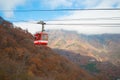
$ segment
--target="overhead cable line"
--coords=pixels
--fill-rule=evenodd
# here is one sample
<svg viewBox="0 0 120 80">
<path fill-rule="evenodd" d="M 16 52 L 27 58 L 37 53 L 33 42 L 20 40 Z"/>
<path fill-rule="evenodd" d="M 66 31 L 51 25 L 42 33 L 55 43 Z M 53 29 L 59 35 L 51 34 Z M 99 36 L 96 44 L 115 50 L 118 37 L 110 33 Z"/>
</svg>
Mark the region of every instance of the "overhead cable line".
<svg viewBox="0 0 120 80">
<path fill-rule="evenodd" d="M 51 23 L 45 25 L 119 25 L 118 28 L 119 26 L 120 28 L 120 23 L 79 23 L 69 24 L 71 23 L 67 24 L 62 24 L 64 23 L 60 24 L 49 24 Z"/>
<path fill-rule="evenodd" d="M 62 24 L 58 23 L 54 24 L 55 23 L 46 23 L 46 25 L 58 25 L 65 26 L 66 25 L 71 26 L 69 25 L 74 26 L 87 26 L 100 27 L 120 27 L 120 23 L 60 23 Z M 36 24 L 38 23 L 31 22 L 27 22 L 26 20 L 27 23 L 32 24 Z"/>
<path fill-rule="evenodd" d="M 105 18 L 80 18 L 76 19 L 78 18 L 74 19 L 76 18 L 72 19 L 73 18 L 69 19 L 58 19 L 48 20 L 50 19 L 46 20 L 48 19 L 44 20 L 41 21 L 81 21 L 84 20 L 82 21 L 87 20 L 87 21 L 90 20 L 120 20 L 120 17 L 107 17 Z M 15 19 L 17 20 L 10 20 L 13 22 L 28 22 L 30 21 L 24 20 L 19 20 Z M 39 21 L 41 20 L 33 20 L 35 21 Z"/>
<path fill-rule="evenodd" d="M 0 11 L 9 12 L 13 12 L 11 11 L 18 12 L 32 12 L 45 11 L 85 11 L 83 10 L 88 11 L 92 11 L 90 10 L 95 11 L 93 10 L 97 11 L 95 10 L 99 11 L 104 10 L 120 10 L 120 8 L 97 8 L 93 9 L 33 9 L 19 10 L 0 10 Z"/>
<path fill-rule="evenodd" d="M 74 19 L 76 18 L 72 19 L 60 19 L 48 20 L 43 20 L 46 21 L 73 21 L 86 20 L 120 20 L 120 17 L 112 17 L 110 18 L 82 18 Z"/>
</svg>

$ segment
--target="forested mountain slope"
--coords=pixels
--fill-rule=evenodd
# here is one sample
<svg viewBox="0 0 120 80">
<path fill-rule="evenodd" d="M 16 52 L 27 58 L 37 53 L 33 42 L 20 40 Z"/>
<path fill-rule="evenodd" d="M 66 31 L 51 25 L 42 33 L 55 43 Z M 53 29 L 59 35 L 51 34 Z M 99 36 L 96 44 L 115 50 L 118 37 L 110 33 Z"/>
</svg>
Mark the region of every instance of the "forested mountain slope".
<svg viewBox="0 0 120 80">
<path fill-rule="evenodd" d="M 97 80 L 96 78 L 92 76 L 82 69 L 79 68 L 73 63 L 64 57 L 56 53 L 50 48 L 46 46 L 35 46 L 33 43 L 33 36 L 27 31 L 23 30 L 19 28 L 14 28 L 12 24 L 12 23 L 9 22 L 4 20 L 5 19 L 0 18 L 1 19 L 0 28 L 0 80 Z"/>
</svg>

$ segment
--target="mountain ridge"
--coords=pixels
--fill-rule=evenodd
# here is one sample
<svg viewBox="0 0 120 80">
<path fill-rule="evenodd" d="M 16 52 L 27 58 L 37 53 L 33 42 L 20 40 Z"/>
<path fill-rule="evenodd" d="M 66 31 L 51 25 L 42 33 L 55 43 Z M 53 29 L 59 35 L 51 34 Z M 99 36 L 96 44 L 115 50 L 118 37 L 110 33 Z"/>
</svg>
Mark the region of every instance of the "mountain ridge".
<svg viewBox="0 0 120 80">
<path fill-rule="evenodd" d="M 102 55 L 106 56 L 106 59 L 110 57 L 111 56 L 107 56 L 109 55 L 113 56 L 112 52 L 113 53 L 114 52 L 119 58 L 119 54 L 120 50 L 119 51 L 120 46 L 116 44 L 119 44 L 120 42 L 120 34 L 109 34 L 93 35 L 88 35 L 78 34 L 77 32 L 61 30 L 59 32 L 58 30 L 56 31 L 52 30 L 54 31 L 47 32 L 50 34 L 50 38 L 49 43 L 50 47 L 55 48 L 63 49 L 68 50 L 75 51 L 77 53 L 81 52 L 82 55 L 86 55 L 89 54 L 99 60 L 98 58 L 101 58 L 102 60 Z M 58 34 L 62 34 L 62 38 L 61 35 Z M 96 56 L 94 55 L 98 55 L 98 57 Z M 119 60 L 117 57 L 118 61 L 119 63 Z M 103 54 L 101 55 L 99 54 Z M 58 33 L 55 33 L 56 32 Z"/>
</svg>

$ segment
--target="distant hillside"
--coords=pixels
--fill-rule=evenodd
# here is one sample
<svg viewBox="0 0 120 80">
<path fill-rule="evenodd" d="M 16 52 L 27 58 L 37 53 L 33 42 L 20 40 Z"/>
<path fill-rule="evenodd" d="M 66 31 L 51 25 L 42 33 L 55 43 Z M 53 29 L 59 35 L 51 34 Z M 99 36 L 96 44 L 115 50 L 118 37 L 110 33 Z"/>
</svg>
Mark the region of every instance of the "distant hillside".
<svg viewBox="0 0 120 80">
<path fill-rule="evenodd" d="M 104 58 L 105 57 L 109 59 L 107 60 L 113 62 L 111 63 L 118 65 L 116 64 L 120 65 L 120 44 L 119 46 L 120 42 L 120 34 L 104 34 L 100 35 L 92 35 L 86 36 L 84 35 L 83 37 L 85 41 L 86 41 L 93 46 L 102 51 L 99 52 L 99 53 L 101 56 L 102 57 L 102 54 Z M 104 56 L 103 54 L 106 54 Z"/>
<path fill-rule="evenodd" d="M 120 54 L 120 45 L 117 44 L 120 44 L 120 34 L 110 34 L 94 35 L 87 35 L 79 34 L 73 31 L 57 30 L 53 30 L 48 32 L 50 36 L 49 37 L 49 46 L 53 48 L 57 48 L 66 50 L 70 50 L 74 52 L 79 53 L 82 55 L 90 56 L 95 58 L 99 61 L 108 61 L 106 60 L 113 62 L 113 64 L 120 64 L 120 58 L 119 60 Z"/>
<path fill-rule="evenodd" d="M 51 50 L 49 47 L 45 46 L 35 46 L 33 43 L 33 36 L 28 32 L 19 28 L 14 28 L 10 22 L 7 22 L 7 26 L 6 27 L 3 19 L 1 19 L 2 21 L 0 24 L 0 80 L 98 80 L 94 77 L 93 77 L 85 71 L 82 69 L 78 67 L 73 63 L 67 59 Z"/>
<path fill-rule="evenodd" d="M 120 34 L 108 34 L 94 35 L 90 35 L 78 34 L 78 33 L 74 31 L 58 30 L 50 30 L 49 32 L 48 30 L 49 36 L 49 46 L 53 48 L 53 50 L 60 54 L 60 55 L 64 56 L 70 60 L 75 63 L 80 67 L 85 69 L 86 70 L 87 70 L 94 75 L 98 76 L 100 80 L 114 80 L 118 78 L 120 78 L 119 76 L 120 74 L 120 40 Z"/>
</svg>

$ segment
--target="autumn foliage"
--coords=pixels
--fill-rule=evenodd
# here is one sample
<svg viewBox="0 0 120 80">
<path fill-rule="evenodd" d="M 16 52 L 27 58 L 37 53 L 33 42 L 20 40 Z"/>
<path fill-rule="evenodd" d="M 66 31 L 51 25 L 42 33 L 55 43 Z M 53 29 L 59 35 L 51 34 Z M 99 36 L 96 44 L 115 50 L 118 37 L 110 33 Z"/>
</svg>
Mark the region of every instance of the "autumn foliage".
<svg viewBox="0 0 120 80">
<path fill-rule="evenodd" d="M 17 28 L 12 26 L 9 26 L 9 21 L 8 23 L 7 21 L 7 26 L 3 26 L 3 24 L 0 24 L 0 80 L 97 80 L 97 79 L 93 77 L 83 70 L 79 68 L 74 64 L 62 56 L 59 55 L 52 51 L 49 47 L 45 46 L 35 46 L 33 43 L 33 36 L 27 31 L 20 29 L 22 28 Z M 10 24 L 11 25 L 11 22 Z"/>
</svg>

